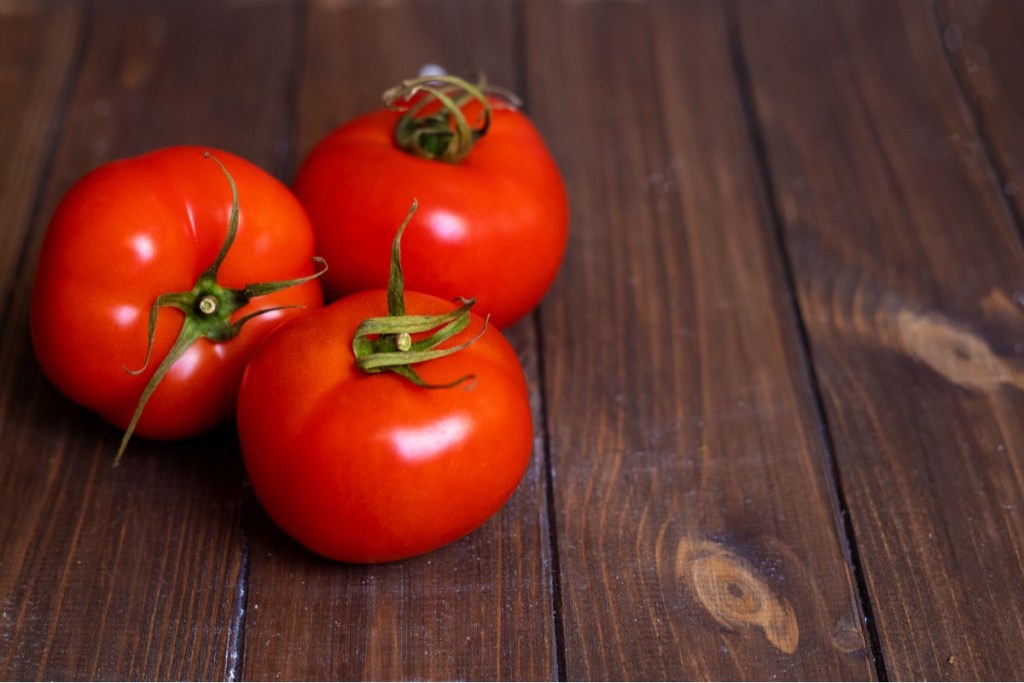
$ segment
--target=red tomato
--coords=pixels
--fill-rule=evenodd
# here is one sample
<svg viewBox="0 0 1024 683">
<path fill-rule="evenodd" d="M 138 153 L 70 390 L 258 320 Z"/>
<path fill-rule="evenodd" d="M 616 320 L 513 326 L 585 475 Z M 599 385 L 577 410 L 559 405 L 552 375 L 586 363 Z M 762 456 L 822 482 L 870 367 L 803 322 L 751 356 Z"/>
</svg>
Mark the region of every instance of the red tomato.
<svg viewBox="0 0 1024 683">
<path fill-rule="evenodd" d="M 337 560 L 365 563 L 402 559 L 432 550 L 472 531 L 497 511 L 514 492 L 528 464 L 532 446 L 532 423 L 525 379 L 514 350 L 494 326 L 489 326 L 476 341 L 454 354 L 416 365 L 416 371 L 427 384 L 445 384 L 471 373 L 476 378 L 449 389 L 421 389 L 397 374 L 365 374 L 356 368 L 351 341 L 361 321 L 388 313 L 387 292 L 378 290 L 356 294 L 282 325 L 253 354 L 241 385 L 238 409 L 238 424 L 244 460 L 257 498 L 281 529 L 313 551 Z M 453 303 L 411 291 L 406 297 L 407 314 L 436 314 L 452 310 Z M 469 326 L 444 344 L 457 345 L 480 333 L 485 321 L 471 313 Z"/>
<path fill-rule="evenodd" d="M 491 322 L 504 329 L 536 306 L 555 278 L 564 254 L 568 230 L 568 208 L 565 188 L 558 170 L 535 127 L 521 111 L 495 104 L 490 127 L 464 158 L 456 163 L 420 158 L 398 147 L 394 131 L 402 113 L 386 108 L 364 115 L 334 130 L 311 151 L 298 173 L 292 187 L 313 220 L 318 252 L 332 265 L 323 280 L 328 301 L 356 291 L 384 287 L 388 279 L 387 256 L 395 229 L 390 217 L 401 214 L 413 199 L 419 199 L 418 230 L 405 239 L 403 254 L 408 289 L 448 298 L 474 296 L 477 301 L 475 312 L 491 315 Z M 476 100 L 462 107 L 467 121 L 477 121 L 482 108 Z"/>
<path fill-rule="evenodd" d="M 137 370 L 146 363 L 148 321 L 152 305 L 160 294 L 191 291 L 201 274 L 215 261 L 226 237 L 233 204 L 232 189 L 222 168 L 197 147 L 177 147 L 107 164 L 84 176 L 61 200 L 45 236 L 33 290 L 31 329 L 36 353 L 44 371 L 61 392 L 118 427 L 127 427 L 144 389 L 183 327 L 184 313 L 174 308 L 159 308 L 151 361 L 138 376 L 127 373 L 125 367 Z M 286 309 L 251 318 L 233 339 L 220 343 L 200 338 L 174 363 L 145 406 L 135 432 L 153 438 L 178 438 L 198 434 L 234 415 L 237 393 L 246 362 L 256 345 L 281 322 L 297 314 L 297 309 Z M 239 214 L 237 233 L 216 278 L 221 286 L 240 288 L 249 283 L 288 280 L 312 274 L 313 232 L 300 204 L 283 184 L 252 164 L 227 152 L 210 152 L 225 165 L 237 185 Z M 230 316 L 232 323 L 259 309 L 280 306 L 318 307 L 323 304 L 319 282 L 312 281 L 256 298 Z"/>
</svg>

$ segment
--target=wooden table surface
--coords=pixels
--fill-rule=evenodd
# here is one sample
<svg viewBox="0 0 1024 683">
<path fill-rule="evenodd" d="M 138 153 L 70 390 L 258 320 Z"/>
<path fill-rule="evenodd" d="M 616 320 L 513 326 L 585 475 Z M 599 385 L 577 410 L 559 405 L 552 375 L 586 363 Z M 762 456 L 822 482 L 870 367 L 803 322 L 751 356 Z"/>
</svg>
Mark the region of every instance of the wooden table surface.
<svg viewBox="0 0 1024 683">
<path fill-rule="evenodd" d="M 1024 2 L 983 0 L 674 2 L 551 0 L 265 0 L 145 2 L 0 0 L 0 679 L 1019 679 L 1024 676 L 1024 465 Z M 571 203 L 571 238 L 560 276 L 537 312 L 506 331 L 527 372 L 535 415 L 535 448 L 527 477 L 502 511 L 473 534 L 426 556 L 387 565 L 353 566 L 322 560 L 277 531 L 248 487 L 233 424 L 184 443 L 135 440 L 121 467 L 111 467 L 121 433 L 56 392 L 34 360 L 27 323 L 36 255 L 55 204 L 78 178 L 101 163 L 168 145 L 194 143 L 238 152 L 287 182 L 315 141 L 340 122 L 378 105 L 381 91 L 428 62 L 487 75 L 518 92 L 564 174 Z"/>
</svg>

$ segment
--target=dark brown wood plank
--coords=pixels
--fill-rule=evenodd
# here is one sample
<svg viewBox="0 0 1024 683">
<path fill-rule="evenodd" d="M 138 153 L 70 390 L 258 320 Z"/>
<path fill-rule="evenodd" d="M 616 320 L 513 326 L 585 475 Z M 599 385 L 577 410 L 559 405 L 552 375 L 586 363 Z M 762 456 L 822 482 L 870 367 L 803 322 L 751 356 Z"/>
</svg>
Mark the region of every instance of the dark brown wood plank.
<svg viewBox="0 0 1024 683">
<path fill-rule="evenodd" d="M 742 40 L 799 297 L 867 583 L 887 672 L 894 679 L 1016 680 L 1024 674 L 1024 513 L 1024 358 L 1024 314 L 1018 296 L 1024 289 L 1024 252 L 973 122 L 947 59 L 931 2 L 741 3 Z"/>
<path fill-rule="evenodd" d="M 47 509 L 35 497 L 39 490 L 18 476 L 17 454 L 11 452 L 15 392 L 11 383 L 16 369 L 12 362 L 24 353 L 24 315 L 20 327 L 9 322 L 12 308 L 23 310 L 28 297 L 15 291 L 23 267 L 20 262 L 31 234 L 32 214 L 48 155 L 48 145 L 61 121 L 59 104 L 74 75 L 74 59 L 80 43 L 83 19 L 81 6 L 36 4 L 16 6 L 0 15 L 0 119 L 6 123 L 0 128 L 0 213 L 4 218 L 4 248 L 0 253 L 0 313 L 2 340 L 0 355 L 0 438 L 3 456 L 0 463 L 0 571 L 0 678 L 13 679 L 40 655 L 34 646 L 20 642 L 18 571 L 28 562 L 29 538 L 18 526 L 46 524 Z M 31 452 L 25 448 L 20 458 L 30 457 Z"/>
<path fill-rule="evenodd" d="M 404 78 L 414 77 L 424 64 L 435 64 L 455 74 L 470 75 L 481 71 L 493 83 L 516 90 L 520 87 L 515 61 L 516 49 L 514 2 L 510 0 L 487 0 L 481 3 L 462 0 L 355 0 L 348 2 L 313 0 L 307 10 L 304 57 L 298 90 L 296 171 L 299 163 L 322 136 L 349 119 L 381 105 L 383 91 Z"/>
<path fill-rule="evenodd" d="M 1024 2 L 968 2 L 964 0 L 945 0 L 937 5 L 944 43 L 958 74 L 960 81 L 966 89 L 995 159 L 1003 192 L 1015 206 L 1018 222 L 1024 214 L 1024 83 L 1019 76 L 1024 70 L 1024 52 L 1021 48 L 1020 36 L 1024 26 Z M 983 146 L 971 146 L 970 141 L 950 140 L 957 153 L 966 159 L 984 166 L 987 149 Z"/>
<path fill-rule="evenodd" d="M 541 318 L 544 355 L 568 679 L 862 679 L 874 676 L 854 584 L 849 570 L 810 384 L 740 97 L 725 6 L 719 3 L 543 2 L 528 3 L 525 30 L 530 106 L 565 171 L 574 212 L 569 257 Z"/>
<path fill-rule="evenodd" d="M 166 445 L 135 439 L 119 469 L 111 468 L 120 433 L 57 394 L 38 371 L 28 338 L 27 313 L 35 255 L 47 221 L 61 195 L 78 177 L 102 162 L 165 145 L 195 143 L 230 149 L 268 168 L 281 163 L 278 154 L 287 138 L 286 97 L 293 9 L 289 3 L 233 4 L 96 2 L 92 7 L 80 75 L 72 94 L 37 219 L 27 226 L 28 246 L 14 277 L 15 287 L 1 352 L 0 493 L 0 594 L 4 598 L 0 635 L 0 676 L 7 679 L 217 679 L 235 676 L 243 563 L 243 474 L 231 426 L 203 438 Z M 78 3 L 66 3 L 41 25 L 32 44 L 44 80 L 57 38 L 73 44 Z M 37 101 L 26 113 L 44 120 L 56 114 Z"/>
<path fill-rule="evenodd" d="M 355 566 L 324 561 L 283 536 L 261 511 L 256 511 L 246 625 L 245 678 L 297 680 L 340 679 L 402 679 L 539 680 L 556 678 L 547 511 L 544 482 L 543 422 L 539 402 L 536 338 L 532 321 L 527 320 L 505 331 L 522 358 L 534 401 L 535 447 L 533 461 L 516 495 L 494 518 L 468 537 L 428 555 L 389 565 Z M 312 2 L 307 10 L 304 55 L 298 86 L 298 161 L 327 131 L 349 118 L 380 105 L 380 95 L 387 87 L 417 72 L 423 63 L 437 63 L 454 72 L 484 71 L 492 82 L 515 86 L 514 54 L 515 27 L 511 3 L 462 0 L 454 2 Z"/>
<path fill-rule="evenodd" d="M 79 47 L 83 9 L 80 5 L 38 2 L 12 6 L 8 11 L 0 13 L 0 118 L 4 123 L 0 128 L 0 208 L 5 221 L 4 247 L 0 252 L 0 319 L 6 320 L 18 268 L 45 164 L 53 130 L 60 122 L 60 96 L 74 72 L 74 60 Z"/>
</svg>

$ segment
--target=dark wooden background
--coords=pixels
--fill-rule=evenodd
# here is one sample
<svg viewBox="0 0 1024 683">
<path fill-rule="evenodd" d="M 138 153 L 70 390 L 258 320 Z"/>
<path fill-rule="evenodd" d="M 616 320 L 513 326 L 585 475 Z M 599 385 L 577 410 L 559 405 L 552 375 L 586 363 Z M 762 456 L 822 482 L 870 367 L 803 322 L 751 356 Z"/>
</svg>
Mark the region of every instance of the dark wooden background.
<svg viewBox="0 0 1024 683">
<path fill-rule="evenodd" d="M 0 0 L 0 679 L 1021 679 L 1024 675 L 1024 128 L 1024 3 L 1010 0 L 660 2 L 583 0 L 256 0 L 167 2 Z M 34 361 L 26 325 L 36 253 L 54 205 L 75 180 L 100 163 L 167 145 L 193 143 L 236 151 L 288 182 L 312 144 L 335 125 L 378 104 L 380 92 L 429 61 L 457 71 L 481 70 L 519 93 L 564 173 L 572 208 L 570 246 L 560 277 L 536 314 L 507 331 L 525 364 L 535 409 L 536 449 L 525 481 L 507 506 L 477 532 L 428 556 L 382 566 L 347 566 L 313 556 L 274 528 L 248 488 L 232 424 L 180 444 L 136 441 L 121 467 L 111 468 L 120 433 L 55 392 Z"/>
</svg>

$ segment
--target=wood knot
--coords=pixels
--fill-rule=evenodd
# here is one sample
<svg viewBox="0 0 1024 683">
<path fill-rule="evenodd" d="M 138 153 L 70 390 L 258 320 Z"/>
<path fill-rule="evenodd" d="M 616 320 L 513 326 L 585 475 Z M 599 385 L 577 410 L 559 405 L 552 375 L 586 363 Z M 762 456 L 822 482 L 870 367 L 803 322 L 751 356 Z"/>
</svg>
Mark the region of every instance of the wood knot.
<svg viewBox="0 0 1024 683">
<path fill-rule="evenodd" d="M 1005 361 L 993 352 L 987 343 L 971 331 L 958 325 L 953 321 L 937 313 L 920 314 L 902 310 L 897 317 L 897 327 L 901 344 L 906 350 L 952 382 L 966 388 L 983 391 L 994 391 L 1003 383 L 1018 384 L 1015 374 Z"/>
<path fill-rule="evenodd" d="M 863 634 L 857 616 L 853 614 L 849 614 L 838 619 L 835 626 L 831 637 L 832 645 L 842 652 L 848 654 L 865 652 L 866 647 Z"/>
<path fill-rule="evenodd" d="M 676 574 L 684 581 L 701 604 L 718 623 L 731 630 L 738 631 L 759 628 L 771 644 L 784 653 L 791 654 L 796 650 L 799 639 L 799 631 L 794 611 L 789 601 L 776 595 L 745 559 L 722 545 L 706 540 L 685 539 L 680 542 L 676 560 Z"/>
</svg>

